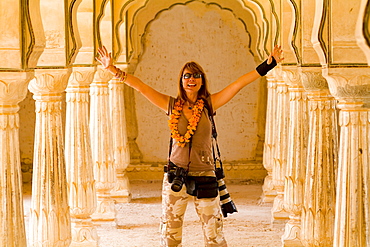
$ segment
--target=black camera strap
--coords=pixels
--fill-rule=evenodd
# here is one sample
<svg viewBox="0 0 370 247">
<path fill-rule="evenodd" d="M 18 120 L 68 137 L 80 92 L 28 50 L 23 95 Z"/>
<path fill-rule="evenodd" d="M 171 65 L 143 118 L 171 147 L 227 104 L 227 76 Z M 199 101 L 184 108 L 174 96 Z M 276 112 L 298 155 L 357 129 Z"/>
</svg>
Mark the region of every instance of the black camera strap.
<svg viewBox="0 0 370 247">
<path fill-rule="evenodd" d="M 211 104 L 211 99 L 205 101 L 205 105 L 208 110 L 208 115 L 211 123 L 212 129 L 212 135 L 214 142 L 212 140 L 212 150 L 215 169 L 218 168 L 224 169 L 223 168 L 220 151 L 217 140 L 217 134 L 215 122 L 213 116 L 215 115 L 213 111 L 213 108 Z M 217 167 L 217 163 L 219 163 L 219 167 Z M 216 145 L 216 149 L 215 151 L 215 147 Z M 215 141 L 215 146 L 214 144 Z"/>
</svg>

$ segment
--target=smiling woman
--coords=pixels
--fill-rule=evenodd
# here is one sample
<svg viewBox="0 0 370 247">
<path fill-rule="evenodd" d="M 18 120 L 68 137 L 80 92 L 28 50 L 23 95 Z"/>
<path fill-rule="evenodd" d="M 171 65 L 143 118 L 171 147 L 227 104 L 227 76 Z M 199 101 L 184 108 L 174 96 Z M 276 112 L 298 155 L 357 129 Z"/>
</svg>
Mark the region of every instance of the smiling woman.
<svg viewBox="0 0 370 247">
<path fill-rule="evenodd" d="M 197 212 L 201 220 L 206 246 L 227 246 L 222 230 L 222 218 L 218 188 L 216 169 L 212 153 L 212 135 L 213 125 L 211 120 L 215 110 L 229 102 L 241 89 L 272 69 L 282 60 L 281 56 L 282 52 L 281 48 L 276 46 L 268 59 L 252 71 L 242 76 L 219 92 L 212 94 L 208 91 L 208 83 L 206 75 L 202 67 L 197 62 L 187 62 L 180 71 L 178 83 L 178 94 L 176 98 L 160 93 L 134 76 L 123 72 L 112 64 L 111 55 L 104 46 L 98 50 L 99 55 L 97 59 L 102 65 L 106 69 L 122 82 L 137 90 L 153 104 L 167 113 L 170 117 L 168 122 L 171 132 L 171 137 L 168 163 L 165 167 L 162 196 L 163 204 L 163 212 L 161 226 L 161 246 L 180 246 L 182 241 L 182 224 L 188 201 L 191 195 L 194 199 Z"/>
</svg>

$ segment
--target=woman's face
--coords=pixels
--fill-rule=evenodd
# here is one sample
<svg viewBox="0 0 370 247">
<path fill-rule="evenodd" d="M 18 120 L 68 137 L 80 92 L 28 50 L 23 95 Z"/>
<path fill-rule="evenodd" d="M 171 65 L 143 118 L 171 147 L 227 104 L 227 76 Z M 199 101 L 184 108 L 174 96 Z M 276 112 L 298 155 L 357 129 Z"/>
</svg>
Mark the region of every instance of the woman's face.
<svg viewBox="0 0 370 247">
<path fill-rule="evenodd" d="M 182 75 L 182 85 L 184 89 L 187 93 L 194 93 L 199 91 L 202 85 L 202 74 L 198 73 L 193 73 L 187 69 L 185 69 Z"/>
</svg>

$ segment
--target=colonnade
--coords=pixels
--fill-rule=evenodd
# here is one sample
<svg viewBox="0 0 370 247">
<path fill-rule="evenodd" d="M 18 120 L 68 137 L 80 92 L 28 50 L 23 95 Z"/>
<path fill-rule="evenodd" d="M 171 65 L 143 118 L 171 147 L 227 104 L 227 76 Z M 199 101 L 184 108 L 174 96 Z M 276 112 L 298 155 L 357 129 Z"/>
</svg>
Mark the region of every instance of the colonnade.
<svg viewBox="0 0 370 247">
<path fill-rule="evenodd" d="M 276 110 L 267 110 L 267 119 L 276 119 L 267 123 L 266 130 L 268 135 L 266 140 L 264 152 L 264 165 L 269 172 L 263 188 L 262 202 L 267 203 L 272 202 L 272 225 L 285 225 L 282 241 L 283 246 L 369 246 L 369 226 L 367 213 L 369 206 L 368 194 L 369 154 L 369 90 L 367 84 L 361 84 L 370 78 L 366 75 L 360 75 L 367 69 L 361 70 L 356 68 L 339 70 L 303 68 L 290 68 L 286 67 L 273 72 L 268 76 L 269 88 L 268 106 L 276 106 Z M 351 87 L 349 82 L 357 84 Z"/>
<path fill-rule="evenodd" d="M 1 106 L 2 138 L 2 164 L 8 164 L 2 167 L 2 196 L 5 202 L 1 211 L 3 233 L 0 241 L 15 246 L 26 246 L 19 153 L 18 131 L 19 125 L 18 112 L 18 102 L 24 98 L 28 87 L 34 96 L 36 107 L 35 145 L 31 213 L 29 240 L 30 246 L 97 246 L 98 237 L 94 224 L 115 224 L 115 202 L 129 202 L 131 197 L 128 180 L 125 174 L 129 156 L 125 128 L 117 127 L 125 122 L 122 114 L 123 104 L 123 84 L 111 79 L 110 75 L 104 70 L 92 68 L 81 68 L 72 70 L 38 70 L 33 80 L 28 74 L 22 74 L 23 78 L 14 79 L 13 75 L 9 75 L 8 89 L 2 91 L 2 101 L 12 103 Z M 65 133 L 63 133 L 62 114 L 62 102 L 66 101 L 66 122 Z M 113 113 L 121 115 L 111 116 L 110 107 L 118 107 Z M 109 102 L 114 102 L 114 106 L 110 106 Z M 66 91 L 65 99 L 61 96 Z"/>
<path fill-rule="evenodd" d="M 142 38 L 151 22 L 163 11 L 177 5 L 186 5 L 196 1 L 113 1 L 83 0 L 14 2 L 10 0 L 0 0 L 0 21 L 7 26 L 1 25 L 0 54 L 4 59 L 0 60 L 0 197 L 1 201 L 0 242 L 22 247 L 27 245 L 23 207 L 19 141 L 19 128 L 20 124 L 18 114 L 19 104 L 26 96 L 28 89 L 34 96 L 36 118 L 33 168 L 33 185 L 29 239 L 28 246 L 98 246 L 98 238 L 95 224 L 115 224 L 116 214 L 114 204 L 118 202 L 129 202 L 131 197 L 126 171 L 128 164 L 140 156 L 135 141 L 138 129 L 130 129 L 124 109 L 133 110 L 135 106 L 126 104 L 133 95 L 133 91 L 117 81 L 94 62 L 97 47 L 106 43 L 113 52 L 114 62 L 124 70 L 133 73 L 145 46 Z M 267 75 L 266 125 L 263 164 L 267 171 L 261 201 L 271 204 L 271 223 L 286 227 L 281 242 L 285 246 L 370 246 L 369 186 L 370 92 L 370 55 L 368 1 L 339 1 L 340 5 L 328 4 L 333 1 L 311 0 L 304 1 L 292 0 L 282 1 L 275 5 L 270 1 L 241 1 L 215 0 L 198 2 L 232 12 L 236 18 L 243 21 L 251 38 L 248 47 L 259 63 L 275 44 L 282 44 L 285 54 L 284 62 Z M 4 10 L 15 13 L 13 23 Z"/>
<path fill-rule="evenodd" d="M 116 202 L 129 202 L 131 197 L 128 180 L 124 170 L 128 164 L 127 159 L 129 155 L 125 128 L 112 129 L 113 125 L 121 124 L 124 119 L 121 111 L 117 109 L 113 112 L 120 115 L 112 116 L 110 102 L 114 102 L 116 108 L 124 109 L 123 100 L 123 84 L 111 79 L 111 75 L 104 70 L 91 68 L 82 68 L 72 70 L 37 71 L 35 78 L 29 84 L 29 90 L 33 93 L 36 104 L 35 150 L 29 242 L 31 246 L 97 246 L 98 238 L 95 225 L 106 224 L 115 225 L 116 212 L 114 206 Z M 62 125 L 62 94 L 66 90 L 66 126 L 64 135 Z M 13 200 L 18 208 L 22 208 L 22 200 Z M 15 225 L 13 231 L 17 232 L 20 228 Z"/>
</svg>

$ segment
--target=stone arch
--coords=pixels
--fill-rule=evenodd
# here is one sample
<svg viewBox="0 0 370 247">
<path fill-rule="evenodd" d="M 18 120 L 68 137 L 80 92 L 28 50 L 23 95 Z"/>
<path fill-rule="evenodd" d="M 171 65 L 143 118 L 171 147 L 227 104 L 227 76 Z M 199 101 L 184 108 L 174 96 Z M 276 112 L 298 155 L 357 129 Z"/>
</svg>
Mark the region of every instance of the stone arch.
<svg viewBox="0 0 370 247">
<path fill-rule="evenodd" d="M 142 51 L 142 55 L 138 57 L 137 61 L 131 61 L 130 65 L 137 63 L 135 70 L 129 70 L 157 90 L 168 95 L 176 96 L 176 88 L 174 84 L 180 67 L 187 60 L 193 60 L 202 64 L 208 73 L 212 93 L 220 90 L 239 76 L 254 69 L 256 61 L 256 53 L 250 53 L 250 35 L 245 34 L 245 27 L 230 10 L 221 9 L 218 5 L 206 5 L 202 2 L 193 1 L 187 5 L 176 5 L 167 11 L 161 12 L 148 26 L 141 41 L 145 47 Z M 252 85 L 238 95 L 233 101 L 218 112 L 219 119 L 233 119 L 237 121 L 219 121 L 219 132 L 227 137 L 222 140 L 222 145 L 229 146 L 231 137 L 238 131 L 248 140 L 241 138 L 239 146 L 232 150 L 224 150 L 224 159 L 247 160 L 254 160 L 257 140 L 255 133 L 259 131 L 256 125 L 263 121 L 256 121 L 257 109 L 262 105 L 259 101 L 260 94 L 264 90 L 261 85 L 256 83 Z M 167 145 L 158 145 L 154 147 L 144 142 L 150 138 L 157 143 L 165 143 L 167 139 L 167 125 L 154 123 L 165 123 L 165 117 L 157 108 L 153 109 L 145 99 L 137 95 L 135 99 L 136 105 L 136 119 L 131 118 L 131 124 L 137 120 L 138 136 L 136 140 L 143 155 L 143 162 L 158 162 L 165 159 Z M 152 135 L 147 134 L 151 132 L 149 128 L 155 128 L 156 133 Z M 161 41 L 161 26 L 165 30 Z M 194 32 L 204 34 L 198 35 L 193 35 Z M 227 135 L 227 129 L 232 130 Z M 253 117 L 247 118 L 248 113 Z M 172 47 L 167 44 L 174 44 Z M 219 72 L 225 70 L 223 74 Z M 255 92 L 252 96 L 250 92 Z"/>
<path fill-rule="evenodd" d="M 268 46 L 276 41 L 278 35 L 273 35 L 272 22 L 277 16 L 275 12 L 273 4 L 269 4 L 264 6 L 254 1 L 245 1 L 247 2 L 237 1 L 216 0 L 212 1 L 200 1 L 206 5 L 215 5 L 223 10 L 230 11 L 244 26 L 246 32 L 250 38 L 250 42 L 249 46 L 250 52 L 254 55 L 256 62 L 261 61 L 268 53 Z M 158 18 L 159 14 L 172 8 L 177 5 L 186 5 L 197 0 L 184 1 L 186 0 L 166 2 L 151 0 L 144 3 L 135 5 L 129 1 L 122 6 L 120 14 L 120 19 L 116 22 L 115 29 L 116 33 L 115 38 L 115 42 L 117 42 L 117 49 L 115 53 L 115 57 L 120 55 L 122 48 L 119 39 L 119 26 L 126 21 L 129 36 L 127 36 L 127 60 L 132 64 L 136 64 L 144 49 L 142 40 L 151 22 Z M 268 11 L 272 13 L 272 16 L 265 15 Z"/>
</svg>

